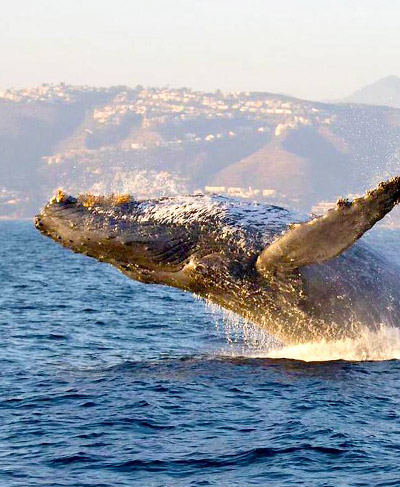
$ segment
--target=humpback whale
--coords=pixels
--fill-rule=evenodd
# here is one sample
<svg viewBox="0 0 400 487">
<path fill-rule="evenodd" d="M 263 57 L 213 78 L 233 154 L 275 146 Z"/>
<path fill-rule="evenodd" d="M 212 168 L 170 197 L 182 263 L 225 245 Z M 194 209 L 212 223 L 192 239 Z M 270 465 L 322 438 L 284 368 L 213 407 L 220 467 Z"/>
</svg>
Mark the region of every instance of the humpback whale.
<svg viewBox="0 0 400 487">
<path fill-rule="evenodd" d="M 194 293 L 255 323 L 286 344 L 294 344 L 316 339 L 328 338 L 338 339 L 355 336 L 362 325 L 377 330 L 382 324 L 399 325 L 400 310 L 399 269 L 359 238 L 400 201 L 400 177 L 381 183 L 362 197 L 353 200 L 341 199 L 326 215 L 310 218 L 281 207 L 219 196 L 198 194 L 137 201 L 128 196 L 99 196 L 85 195 L 75 198 L 60 191 L 42 210 L 35 220 L 36 227 L 44 234 L 72 250 L 111 264 L 131 278 L 146 283 L 168 285 Z"/>
</svg>

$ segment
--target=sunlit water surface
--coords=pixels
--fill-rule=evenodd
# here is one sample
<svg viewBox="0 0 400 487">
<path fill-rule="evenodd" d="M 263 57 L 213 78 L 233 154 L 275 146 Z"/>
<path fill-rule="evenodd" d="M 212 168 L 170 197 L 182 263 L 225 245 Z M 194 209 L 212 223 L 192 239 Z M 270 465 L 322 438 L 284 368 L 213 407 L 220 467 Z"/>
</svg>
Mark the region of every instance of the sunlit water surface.
<svg viewBox="0 0 400 487">
<path fill-rule="evenodd" d="M 270 351 L 271 341 L 255 331 L 184 293 L 168 288 L 142 285 L 129 280 L 111 267 L 66 251 L 40 235 L 26 222 L 0 222 L 0 330 L 0 486 L 155 486 L 400 486 L 400 361 L 387 359 L 400 357 L 398 330 L 384 329 L 376 335 L 365 333 L 359 340 L 315 343 Z M 400 231 L 386 230 L 370 234 L 366 238 L 394 260 L 399 260 Z"/>
</svg>

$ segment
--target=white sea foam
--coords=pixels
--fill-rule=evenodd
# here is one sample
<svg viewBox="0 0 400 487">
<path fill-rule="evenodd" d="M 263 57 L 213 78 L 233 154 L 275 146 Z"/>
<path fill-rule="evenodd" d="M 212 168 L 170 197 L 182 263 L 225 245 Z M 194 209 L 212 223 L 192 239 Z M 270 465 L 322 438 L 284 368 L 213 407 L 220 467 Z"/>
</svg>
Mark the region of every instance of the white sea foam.
<svg viewBox="0 0 400 487">
<path fill-rule="evenodd" d="M 288 346 L 280 342 L 256 325 L 245 320 L 234 313 L 224 310 L 215 305 L 208 305 L 214 314 L 215 321 L 218 331 L 224 333 L 229 348 L 222 350 L 222 354 L 245 356 L 251 358 L 291 359 L 309 362 L 342 360 L 347 361 L 380 361 L 396 359 L 400 359 L 400 329 L 392 326 L 382 325 L 379 329 L 374 331 L 367 328 L 361 328 L 357 338 L 347 338 L 336 340 L 327 338 Z"/>
<path fill-rule="evenodd" d="M 331 361 L 335 360 L 358 361 L 378 361 L 396 359 L 400 359 L 400 330 L 396 328 L 382 325 L 378 331 L 362 330 L 357 338 L 349 338 L 338 340 L 331 340 L 327 339 L 290 346 L 284 346 L 280 348 L 276 348 L 264 353 L 253 355 L 274 358 L 282 358 L 306 361 Z"/>
<path fill-rule="evenodd" d="M 382 325 L 378 331 L 374 331 L 366 329 L 362 330 L 357 338 L 346 338 L 338 340 L 331 340 L 328 338 L 289 346 L 281 345 L 275 345 L 271 339 L 268 345 L 268 340 L 264 340 L 263 345 L 257 348 L 249 347 L 244 353 L 244 355 L 252 358 L 266 358 L 299 360 L 308 362 L 321 361 L 333 361 L 337 360 L 354 361 L 379 361 L 396 359 L 400 359 L 400 330 L 396 328 Z"/>
</svg>

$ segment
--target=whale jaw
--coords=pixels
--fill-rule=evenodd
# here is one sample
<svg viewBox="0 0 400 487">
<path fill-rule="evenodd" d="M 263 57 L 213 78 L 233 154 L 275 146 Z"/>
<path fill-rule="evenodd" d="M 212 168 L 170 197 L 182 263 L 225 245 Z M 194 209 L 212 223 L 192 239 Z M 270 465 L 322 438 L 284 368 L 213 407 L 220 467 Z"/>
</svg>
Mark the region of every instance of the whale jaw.
<svg viewBox="0 0 400 487">
<path fill-rule="evenodd" d="M 134 221 L 127 222 L 126 217 L 127 213 L 134 220 L 137 202 L 126 198 L 86 197 L 79 199 L 59 193 L 46 205 L 35 219 L 35 226 L 41 233 L 74 252 L 82 254 L 113 265 L 129 277 L 144 283 L 164 284 L 195 292 L 202 292 L 201 280 L 196 279 L 197 262 L 193 255 L 194 240 L 186 235 L 185 229 L 176 228 L 175 233 L 165 226 L 157 225 L 142 225 Z"/>
</svg>

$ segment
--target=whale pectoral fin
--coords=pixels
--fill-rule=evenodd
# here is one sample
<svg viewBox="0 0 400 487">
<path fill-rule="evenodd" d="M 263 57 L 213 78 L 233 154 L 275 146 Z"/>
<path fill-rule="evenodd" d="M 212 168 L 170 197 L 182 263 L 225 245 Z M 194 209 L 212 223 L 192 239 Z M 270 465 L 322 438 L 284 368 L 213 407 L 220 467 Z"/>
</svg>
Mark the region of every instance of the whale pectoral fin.
<svg viewBox="0 0 400 487">
<path fill-rule="evenodd" d="M 400 176 L 381 183 L 375 190 L 368 191 L 366 195 L 351 202 L 347 200 L 339 200 L 335 208 L 331 209 L 326 215 L 315 218 L 307 222 L 295 225 L 263 251 L 257 259 L 256 268 L 260 273 L 265 275 L 276 272 L 290 272 L 300 267 L 324 262 L 338 256 L 353 244 L 378 221 L 384 217 L 400 200 Z"/>
</svg>

